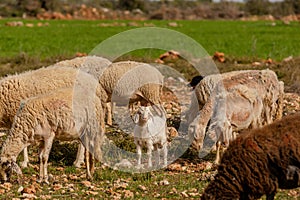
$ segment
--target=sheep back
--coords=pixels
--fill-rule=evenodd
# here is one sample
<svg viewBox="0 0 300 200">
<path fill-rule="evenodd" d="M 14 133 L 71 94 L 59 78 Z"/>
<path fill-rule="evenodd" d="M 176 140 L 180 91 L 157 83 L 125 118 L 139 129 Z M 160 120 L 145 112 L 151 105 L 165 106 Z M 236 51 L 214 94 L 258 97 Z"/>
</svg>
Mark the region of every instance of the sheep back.
<svg viewBox="0 0 300 200">
<path fill-rule="evenodd" d="M 61 61 L 55 64 L 55 66 L 68 67 L 79 68 L 83 71 L 94 76 L 95 79 L 99 80 L 103 72 L 111 63 L 108 59 L 102 57 L 96 56 L 85 56 L 83 57 L 77 57 L 73 59 Z"/>
<path fill-rule="evenodd" d="M 42 68 L 34 71 L 29 71 L 18 75 L 14 75 L 3 78 L 0 82 L 0 95 L 1 93 L 0 104 L 1 109 L 0 112 L 0 124 L 4 127 L 10 127 L 13 119 L 19 107 L 20 101 L 27 98 L 41 94 L 44 94 L 57 89 L 65 87 L 69 87 L 73 85 L 77 75 L 77 70 L 73 68 L 53 66 L 53 67 Z"/>
<path fill-rule="evenodd" d="M 100 81 L 101 86 L 107 91 L 108 97 L 104 102 L 109 102 L 113 94 L 116 98 L 128 101 L 130 98 L 135 100 L 142 100 L 138 98 L 140 97 L 144 98 L 147 101 L 154 104 L 160 103 L 160 98 L 161 90 L 163 82 L 163 77 L 159 71 L 150 65 L 144 63 L 129 61 L 124 61 L 111 64 L 103 73 L 102 77 Z M 133 93 L 135 95 L 132 97 Z M 147 74 L 147 76 L 144 75 Z"/>
</svg>

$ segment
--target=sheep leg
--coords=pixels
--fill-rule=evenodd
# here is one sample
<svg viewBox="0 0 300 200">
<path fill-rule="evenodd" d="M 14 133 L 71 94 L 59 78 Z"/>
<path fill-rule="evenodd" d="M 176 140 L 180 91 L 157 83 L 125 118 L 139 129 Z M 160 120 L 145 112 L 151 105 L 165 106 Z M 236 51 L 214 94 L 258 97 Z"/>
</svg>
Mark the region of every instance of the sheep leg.
<svg viewBox="0 0 300 200">
<path fill-rule="evenodd" d="M 167 145 L 166 142 L 163 146 L 163 150 L 162 148 L 163 152 L 164 166 L 165 168 L 167 165 L 167 156 L 168 152 Z"/>
<path fill-rule="evenodd" d="M 43 144 L 40 148 L 40 156 L 39 154 L 40 162 L 40 177 L 39 182 L 43 182 L 43 181 L 47 184 L 49 184 L 48 177 L 47 168 L 48 160 L 50 152 L 55 135 L 52 131 L 48 138 L 44 139 L 44 143 Z"/>
<path fill-rule="evenodd" d="M 95 169 L 95 160 L 93 154 L 90 153 L 89 156 L 90 154 L 90 171 L 92 176 L 93 176 Z"/>
<path fill-rule="evenodd" d="M 274 200 L 275 196 L 275 192 L 270 193 L 272 194 L 267 194 L 266 196 L 266 200 Z"/>
<path fill-rule="evenodd" d="M 76 154 L 76 159 L 73 164 L 75 164 L 73 165 L 77 168 L 80 168 L 81 166 L 84 162 L 84 158 L 85 148 L 83 144 L 81 142 L 78 147 L 77 156 Z"/>
<path fill-rule="evenodd" d="M 153 151 L 155 164 L 157 167 L 160 163 L 160 149 L 159 149 L 157 144 L 155 144 L 154 146 L 153 144 L 153 149 L 154 153 Z"/>
<path fill-rule="evenodd" d="M 112 106 L 113 108 L 113 103 L 111 102 L 107 103 L 106 102 L 106 107 L 107 119 L 107 123 L 108 125 L 112 125 L 113 121 L 112 123 L 112 108 L 113 110 Z"/>
<path fill-rule="evenodd" d="M 159 149 L 156 145 L 154 149 L 155 153 L 155 158 L 158 166 L 159 164 L 160 166 L 160 161 L 161 163 L 160 159 L 161 149 Z"/>
<path fill-rule="evenodd" d="M 45 142 L 44 141 L 42 142 L 41 143 L 39 150 L 39 156 L 40 166 L 39 170 L 40 168 L 39 176 L 39 180 L 38 178 L 37 182 L 42 183 L 44 178 L 44 169 L 42 159 L 43 161 L 43 156 L 45 148 L 44 147 L 45 145 L 44 144 Z"/>
<path fill-rule="evenodd" d="M 95 170 L 91 168 L 93 168 L 94 168 L 92 158 L 91 160 L 92 156 L 86 148 L 85 150 L 85 154 L 86 170 L 87 178 L 88 180 L 92 180 L 93 179 L 91 170 L 92 169 L 92 171 Z"/>
<path fill-rule="evenodd" d="M 153 147 L 152 143 L 148 143 L 147 146 L 147 150 L 148 162 L 148 166 L 149 168 L 152 167 L 152 153 Z"/>
<path fill-rule="evenodd" d="M 42 157 L 43 167 L 44 177 L 43 175 L 44 179 L 44 182 L 47 184 L 49 184 L 48 177 L 47 167 L 49 155 L 52 147 L 53 142 L 55 135 L 55 133 L 53 132 L 51 132 L 50 136 L 45 140 L 44 147 L 45 150 L 43 151 L 44 153 Z"/>
<path fill-rule="evenodd" d="M 137 165 L 140 166 L 141 164 L 141 160 L 142 150 L 140 145 L 138 143 L 136 146 L 138 159 L 137 160 Z"/>
<path fill-rule="evenodd" d="M 28 154 L 28 150 L 26 146 L 23 150 L 24 159 L 22 163 L 21 161 L 21 167 L 23 168 L 27 168 L 28 166 L 29 161 Z"/>
<path fill-rule="evenodd" d="M 216 144 L 217 151 L 216 154 L 216 158 L 214 163 L 217 164 L 221 163 L 220 162 L 220 151 L 221 143 L 219 140 Z"/>
</svg>

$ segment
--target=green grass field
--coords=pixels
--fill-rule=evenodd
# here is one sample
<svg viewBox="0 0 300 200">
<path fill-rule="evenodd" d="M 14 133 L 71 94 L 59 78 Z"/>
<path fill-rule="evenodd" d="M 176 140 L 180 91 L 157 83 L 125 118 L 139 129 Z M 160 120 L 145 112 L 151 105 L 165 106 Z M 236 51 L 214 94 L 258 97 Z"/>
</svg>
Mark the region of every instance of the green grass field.
<svg viewBox="0 0 300 200">
<path fill-rule="evenodd" d="M 220 51 L 230 56 L 235 57 L 260 58 L 264 59 L 270 57 L 276 60 L 280 60 L 291 55 L 296 56 L 300 56 L 300 24 L 295 22 L 285 26 L 282 22 L 277 21 L 274 27 L 271 22 L 263 21 L 254 22 L 232 21 L 178 21 L 178 27 L 169 27 L 167 21 L 137 21 L 136 24 L 143 28 L 144 23 L 151 23 L 158 27 L 171 28 L 187 35 L 195 40 L 204 47 L 210 55 L 216 51 Z M 4 25 L 8 21 L 13 21 L 12 19 L 4 20 L 0 20 L 0 58 L 17 56 L 21 53 L 43 59 L 54 57 L 67 57 L 72 56 L 77 52 L 83 52 L 88 53 L 101 42 L 109 37 L 126 30 L 137 27 L 128 26 L 100 27 L 100 23 L 112 24 L 115 21 L 57 21 L 53 20 L 48 22 L 50 26 L 44 27 L 39 27 L 35 26 L 30 28 L 25 26 L 21 27 L 9 27 Z M 47 21 L 29 20 L 24 20 L 23 23 L 31 23 L 35 25 L 39 22 L 45 23 Z M 128 21 L 116 21 L 119 23 L 128 23 Z"/>
</svg>

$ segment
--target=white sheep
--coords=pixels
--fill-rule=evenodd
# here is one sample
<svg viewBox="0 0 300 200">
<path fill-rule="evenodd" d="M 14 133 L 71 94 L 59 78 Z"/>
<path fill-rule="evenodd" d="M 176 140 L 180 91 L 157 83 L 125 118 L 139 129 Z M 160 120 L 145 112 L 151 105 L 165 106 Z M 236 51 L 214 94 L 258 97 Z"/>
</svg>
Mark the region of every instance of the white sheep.
<svg viewBox="0 0 300 200">
<path fill-rule="evenodd" d="M 102 102 L 117 102 L 117 104 L 128 104 L 132 112 L 132 104 L 139 101 L 142 105 L 146 105 L 149 103 L 154 106 L 155 111 L 163 115 L 164 111 L 161 105 L 161 101 L 160 97 L 162 93 L 163 77 L 161 73 L 154 67 L 148 64 L 139 62 L 129 61 L 122 61 L 120 62 L 112 63 L 103 73 L 101 77 L 99 78 L 100 84 L 105 91 L 106 95 L 101 94 Z"/>
<path fill-rule="evenodd" d="M 22 100 L 31 97 L 38 95 L 47 93 L 56 90 L 60 88 L 71 86 L 73 85 L 76 77 L 77 70 L 72 68 L 60 67 L 51 67 L 47 68 L 42 68 L 38 70 L 33 71 L 29 71 L 18 75 L 14 75 L 6 77 L 0 80 L 0 91 L 1 95 L 0 102 L 0 127 L 10 128 L 17 111 Z M 23 167 L 27 167 L 28 159 L 26 148 L 24 150 L 24 161 L 22 164 Z"/>
<path fill-rule="evenodd" d="M 92 75 L 96 80 L 99 80 L 102 75 L 103 71 L 109 66 L 111 65 L 111 62 L 107 59 L 102 57 L 96 56 L 85 56 L 83 57 L 78 57 L 68 60 L 64 60 L 54 64 L 54 66 L 67 67 L 72 67 L 80 69 L 80 70 Z M 106 121 L 108 125 L 112 125 L 112 106 L 110 102 L 107 103 L 103 102 L 102 105 L 103 107 L 103 111 L 107 117 L 106 116 Z M 74 162 L 74 166 L 80 168 L 81 166 L 84 162 L 84 148 L 82 144 L 79 144 L 76 160 Z M 104 94 L 105 90 L 102 90 L 101 93 Z M 103 124 L 104 128 L 105 128 L 104 122 Z"/>
<path fill-rule="evenodd" d="M 187 116 L 189 122 L 192 120 L 195 113 L 199 113 L 192 123 L 190 123 L 189 133 L 194 136 L 193 147 L 198 150 L 205 149 L 204 153 L 212 147 L 215 142 L 219 151 L 219 141 L 227 146 L 230 140 L 234 139 L 234 133 L 243 129 L 260 127 L 282 117 L 283 82 L 278 81 L 276 74 L 270 70 L 248 70 L 246 71 L 238 71 L 216 75 L 207 76 L 196 86 L 190 109 Z M 219 155 L 218 152 L 216 162 L 218 162 Z"/>
<path fill-rule="evenodd" d="M 103 116 L 101 102 L 99 98 L 95 95 L 79 95 L 75 93 L 78 92 L 77 88 L 68 88 L 66 89 L 58 90 L 52 93 L 31 98 L 22 103 L 16 116 L 9 134 L 3 145 L 0 155 L 0 174 L 2 180 L 7 181 L 9 177 L 8 171 L 11 171 L 11 166 L 17 166 L 16 161 L 17 157 L 22 150 L 29 145 L 41 141 L 39 159 L 40 157 L 40 181 L 48 183 L 47 163 L 53 140 L 56 139 L 64 141 L 79 139 L 85 146 L 87 150 L 95 156 L 97 160 L 101 160 L 101 151 L 100 146 L 104 136 L 104 132 L 101 124 Z M 87 158 L 92 156 L 86 155 L 87 178 L 92 179 L 93 167 L 93 161 Z M 84 90 L 88 91 L 91 86 L 87 84 Z"/>
<path fill-rule="evenodd" d="M 167 166 L 167 135 L 166 118 L 158 116 L 153 116 L 152 112 L 151 112 L 149 107 L 141 106 L 133 117 L 133 120 L 135 124 L 134 131 L 134 143 L 135 141 L 138 156 L 137 163 L 139 167 L 141 164 L 142 147 L 147 147 L 148 163 L 148 167 L 152 167 L 152 150 L 156 151 L 158 164 L 160 164 L 160 157 L 161 149 L 163 152 L 163 162 L 164 166 Z"/>
<path fill-rule="evenodd" d="M 45 94 L 58 89 L 73 86 L 78 75 L 78 71 L 85 71 L 97 77 L 101 75 L 103 69 L 111 63 L 107 59 L 95 56 L 86 56 L 88 57 L 76 58 L 72 60 L 59 62 L 53 66 L 38 69 L 33 71 L 29 71 L 15 75 L 11 75 L 0 80 L 0 91 L 1 95 L 0 100 L 0 127 L 10 128 L 21 101 L 30 97 L 33 97 L 37 95 Z M 83 152 L 84 148 L 79 148 L 78 155 L 75 162 L 74 161 L 75 166 L 79 166 L 83 161 Z M 24 160 L 21 165 L 23 167 L 27 167 L 28 161 L 27 147 L 24 150 Z M 75 67 L 81 69 L 74 69 Z"/>
</svg>

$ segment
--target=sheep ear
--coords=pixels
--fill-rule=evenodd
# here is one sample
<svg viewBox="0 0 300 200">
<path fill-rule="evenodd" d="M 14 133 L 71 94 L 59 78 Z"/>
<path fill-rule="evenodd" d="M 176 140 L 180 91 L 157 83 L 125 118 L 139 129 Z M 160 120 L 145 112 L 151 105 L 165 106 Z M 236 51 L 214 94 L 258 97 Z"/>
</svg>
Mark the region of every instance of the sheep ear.
<svg viewBox="0 0 300 200">
<path fill-rule="evenodd" d="M 135 114 L 133 117 L 133 120 L 135 124 L 137 124 L 139 120 L 139 114 Z"/>
<path fill-rule="evenodd" d="M 12 171 L 19 175 L 23 174 L 22 173 L 21 169 L 20 168 L 16 162 L 12 162 L 12 166 L 10 167 L 12 167 Z"/>
</svg>

